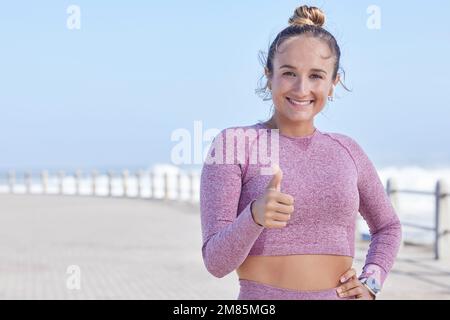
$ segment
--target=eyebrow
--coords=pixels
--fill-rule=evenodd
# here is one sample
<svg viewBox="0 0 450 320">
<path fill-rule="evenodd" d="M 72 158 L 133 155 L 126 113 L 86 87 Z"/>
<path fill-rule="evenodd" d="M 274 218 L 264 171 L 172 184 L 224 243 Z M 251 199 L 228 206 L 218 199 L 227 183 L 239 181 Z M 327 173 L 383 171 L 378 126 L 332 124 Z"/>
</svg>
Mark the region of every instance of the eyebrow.
<svg viewBox="0 0 450 320">
<path fill-rule="evenodd" d="M 311 70 L 311 71 L 316 72 L 322 72 L 326 74 L 327 74 L 327 72 L 321 69 L 314 68 L 312 69 Z M 279 68 L 281 69 L 285 67 L 286 68 L 296 69 L 296 68 L 290 65 L 284 64 L 286 65 L 283 65 Z"/>
</svg>

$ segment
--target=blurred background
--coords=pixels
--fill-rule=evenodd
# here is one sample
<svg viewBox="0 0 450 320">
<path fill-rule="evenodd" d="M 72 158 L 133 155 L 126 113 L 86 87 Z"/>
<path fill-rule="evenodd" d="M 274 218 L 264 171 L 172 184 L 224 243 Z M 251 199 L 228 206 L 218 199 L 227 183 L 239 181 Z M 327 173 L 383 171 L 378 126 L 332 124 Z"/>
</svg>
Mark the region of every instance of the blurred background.
<svg viewBox="0 0 450 320">
<path fill-rule="evenodd" d="M 450 83 L 450 27 L 446 22 L 450 3 L 436 0 L 422 1 L 288 1 L 131 1 L 18 1 L 3 3 L 0 12 L 0 112 L 0 299 L 236 299 L 238 294 L 237 274 L 216 280 L 203 266 L 198 201 L 201 163 L 212 139 L 205 132 L 233 126 L 250 125 L 270 117 L 271 101 L 264 101 L 254 93 L 264 70 L 258 58 L 259 50 L 265 52 L 297 6 L 304 4 L 320 7 L 327 15 L 326 28 L 336 37 L 342 53 L 341 63 L 349 93 L 338 85 L 335 99 L 315 118 L 315 126 L 325 132 L 338 132 L 352 137 L 362 146 L 373 162 L 404 226 L 404 245 L 380 299 L 450 299 L 450 289 L 448 185 L 450 178 L 450 112 L 447 89 Z M 359 219 L 356 266 L 362 266 L 370 237 L 367 226 Z M 177 161 L 174 153 L 181 134 L 187 137 L 192 150 L 188 161 Z"/>
</svg>

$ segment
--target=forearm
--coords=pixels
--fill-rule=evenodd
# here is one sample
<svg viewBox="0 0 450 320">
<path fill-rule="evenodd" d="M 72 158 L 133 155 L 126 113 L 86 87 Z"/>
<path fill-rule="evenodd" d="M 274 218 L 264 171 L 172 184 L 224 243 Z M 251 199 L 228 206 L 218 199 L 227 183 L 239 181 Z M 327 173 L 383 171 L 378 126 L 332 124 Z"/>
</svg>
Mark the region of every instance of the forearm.
<svg viewBox="0 0 450 320">
<path fill-rule="evenodd" d="M 387 276 L 391 269 L 399 249 L 402 234 L 400 222 L 396 216 L 392 220 L 392 221 L 372 235 L 371 240 L 362 273 L 360 277 L 372 275 L 376 277 L 381 285 L 382 286 L 387 277 Z"/>
<path fill-rule="evenodd" d="M 231 222 L 205 242 L 202 248 L 203 260 L 208 271 L 215 276 L 220 278 L 228 274 L 241 265 L 248 255 L 254 243 L 261 233 L 264 227 L 257 224 L 253 219 L 251 211 L 251 202 L 246 207 L 232 223 Z"/>
</svg>

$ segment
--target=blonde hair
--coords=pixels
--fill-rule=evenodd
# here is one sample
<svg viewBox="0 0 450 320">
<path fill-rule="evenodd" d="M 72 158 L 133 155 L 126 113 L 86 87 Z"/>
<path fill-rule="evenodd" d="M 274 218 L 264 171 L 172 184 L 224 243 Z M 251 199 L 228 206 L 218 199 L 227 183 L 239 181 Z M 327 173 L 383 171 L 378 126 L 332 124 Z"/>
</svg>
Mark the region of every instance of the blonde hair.
<svg viewBox="0 0 450 320">
<path fill-rule="evenodd" d="M 306 25 L 310 25 L 320 27 L 324 26 L 326 18 L 324 12 L 320 9 L 316 7 L 312 6 L 303 5 L 295 9 L 294 14 L 290 17 L 288 21 L 289 25 L 295 25 L 299 26 Z"/>
</svg>

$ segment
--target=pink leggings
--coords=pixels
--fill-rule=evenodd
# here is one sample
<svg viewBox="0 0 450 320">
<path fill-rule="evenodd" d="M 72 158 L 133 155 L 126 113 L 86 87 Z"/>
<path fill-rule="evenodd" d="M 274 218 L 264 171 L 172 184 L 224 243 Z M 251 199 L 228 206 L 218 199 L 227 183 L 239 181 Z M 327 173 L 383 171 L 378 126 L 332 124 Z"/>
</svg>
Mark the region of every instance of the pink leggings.
<svg viewBox="0 0 450 320">
<path fill-rule="evenodd" d="M 239 279 L 240 291 L 237 300 L 353 300 L 355 297 L 339 297 L 336 291 L 336 288 L 320 290 L 299 290 L 275 287 L 267 284 L 245 279 Z"/>
</svg>

